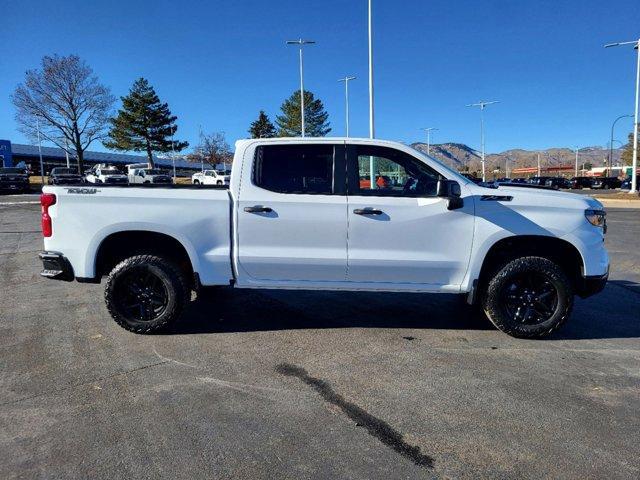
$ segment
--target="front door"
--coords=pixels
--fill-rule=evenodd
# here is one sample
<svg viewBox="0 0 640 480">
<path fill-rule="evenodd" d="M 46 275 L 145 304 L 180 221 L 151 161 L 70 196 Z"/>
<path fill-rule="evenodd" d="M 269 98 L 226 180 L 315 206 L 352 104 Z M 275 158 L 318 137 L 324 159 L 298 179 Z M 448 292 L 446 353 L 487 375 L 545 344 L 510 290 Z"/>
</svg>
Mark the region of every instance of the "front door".
<svg viewBox="0 0 640 480">
<path fill-rule="evenodd" d="M 436 196 L 437 181 L 444 177 L 424 162 L 408 153 L 394 148 L 366 145 L 349 145 L 348 150 L 348 281 L 353 282 L 367 282 L 371 288 L 385 283 L 387 289 L 453 290 L 462 283 L 470 258 L 474 222 L 472 202 L 468 198 L 463 208 L 455 210 L 447 210 L 448 200 Z"/>
<path fill-rule="evenodd" d="M 285 284 L 290 281 L 300 288 L 301 283 L 344 282 L 346 278 L 347 211 L 344 144 L 319 143 L 271 144 L 258 146 L 250 164 L 245 160 L 244 169 L 251 165 L 251 175 L 244 175 L 240 190 L 237 213 L 238 249 L 238 286 Z"/>
</svg>

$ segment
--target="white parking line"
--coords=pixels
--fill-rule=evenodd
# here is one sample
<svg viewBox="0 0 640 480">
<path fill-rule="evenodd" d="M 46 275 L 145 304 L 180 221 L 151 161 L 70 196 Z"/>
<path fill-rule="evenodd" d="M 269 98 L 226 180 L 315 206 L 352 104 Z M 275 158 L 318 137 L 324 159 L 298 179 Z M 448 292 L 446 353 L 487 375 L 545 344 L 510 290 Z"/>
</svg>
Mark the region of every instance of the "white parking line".
<svg viewBox="0 0 640 480">
<path fill-rule="evenodd" d="M 21 202 L 0 202 L 0 206 L 11 205 L 16 205 L 35 204 L 40 204 L 40 201 L 25 201 Z"/>
</svg>

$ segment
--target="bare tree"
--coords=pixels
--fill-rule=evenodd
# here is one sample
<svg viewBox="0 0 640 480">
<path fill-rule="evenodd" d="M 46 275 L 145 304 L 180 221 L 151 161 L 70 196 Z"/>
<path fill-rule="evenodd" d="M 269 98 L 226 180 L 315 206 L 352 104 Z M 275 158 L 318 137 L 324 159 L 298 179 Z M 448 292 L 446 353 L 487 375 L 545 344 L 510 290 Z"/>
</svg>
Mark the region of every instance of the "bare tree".
<svg viewBox="0 0 640 480">
<path fill-rule="evenodd" d="M 199 145 L 195 148 L 193 153 L 186 156 L 188 160 L 196 162 L 206 162 L 210 164 L 214 167 L 222 163 L 227 164 L 232 163 L 233 158 L 233 154 L 226 140 L 224 132 L 212 132 L 214 133 L 201 135 Z"/>
<path fill-rule="evenodd" d="M 32 140 L 36 138 L 38 127 L 42 137 L 77 157 L 79 174 L 83 169 L 84 152 L 92 142 L 105 137 L 111 111 L 115 99 L 108 88 L 100 83 L 90 67 L 76 55 L 62 56 L 43 56 L 41 70 L 27 70 L 25 77 L 25 81 L 17 86 L 12 98 L 16 111 L 15 117 L 21 131 Z"/>
</svg>

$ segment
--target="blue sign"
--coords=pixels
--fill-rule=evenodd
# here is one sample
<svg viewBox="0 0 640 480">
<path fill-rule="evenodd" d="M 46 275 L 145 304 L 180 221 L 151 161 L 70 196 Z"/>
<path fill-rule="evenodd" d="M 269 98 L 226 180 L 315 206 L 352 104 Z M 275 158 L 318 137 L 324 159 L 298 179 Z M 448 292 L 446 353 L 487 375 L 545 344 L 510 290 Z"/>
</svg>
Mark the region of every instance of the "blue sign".
<svg viewBox="0 0 640 480">
<path fill-rule="evenodd" d="M 7 140 L 0 140 L 0 165 L 6 167 L 13 167 L 12 153 L 11 142 Z"/>
</svg>

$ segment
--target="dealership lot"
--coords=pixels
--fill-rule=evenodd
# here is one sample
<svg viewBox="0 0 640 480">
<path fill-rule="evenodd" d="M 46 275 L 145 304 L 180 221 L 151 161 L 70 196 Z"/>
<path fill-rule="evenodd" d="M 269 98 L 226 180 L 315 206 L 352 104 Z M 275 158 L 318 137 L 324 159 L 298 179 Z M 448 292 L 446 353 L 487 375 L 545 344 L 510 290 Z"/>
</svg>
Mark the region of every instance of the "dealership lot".
<svg viewBox="0 0 640 480">
<path fill-rule="evenodd" d="M 577 301 L 571 322 L 547 341 L 522 341 L 502 334 L 452 296 L 210 290 L 191 304 L 181 325 L 167 335 L 137 336 L 118 328 L 105 311 L 101 286 L 42 280 L 37 253 L 42 247 L 36 196 L 0 196 L 0 385 L 0 478 L 151 478 L 164 477 L 255 478 L 534 478 L 545 477 L 638 478 L 640 474 L 640 272 L 640 209 L 609 210 L 607 243 L 612 259 L 611 280 L 603 294 Z"/>
</svg>

